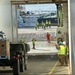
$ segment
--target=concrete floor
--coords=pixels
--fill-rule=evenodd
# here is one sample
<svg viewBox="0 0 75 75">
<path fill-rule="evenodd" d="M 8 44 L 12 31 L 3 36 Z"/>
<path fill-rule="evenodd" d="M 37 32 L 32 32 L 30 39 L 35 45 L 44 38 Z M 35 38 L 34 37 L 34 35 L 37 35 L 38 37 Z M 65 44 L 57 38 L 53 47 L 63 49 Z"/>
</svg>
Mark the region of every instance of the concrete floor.
<svg viewBox="0 0 75 75">
<path fill-rule="evenodd" d="M 59 66 L 59 63 L 57 58 L 53 58 L 57 55 L 58 50 L 55 48 L 55 45 L 56 41 L 51 40 L 51 43 L 49 43 L 46 41 L 36 41 L 36 47 L 35 45 L 36 49 L 34 49 L 36 50 L 32 49 L 32 42 L 30 42 L 32 41 L 28 42 L 30 46 L 30 51 L 28 52 L 28 56 L 32 57 L 33 58 L 29 59 L 29 63 L 28 66 L 29 70 L 25 71 L 25 73 L 23 74 L 30 75 L 69 75 L 70 74 L 70 70 L 69 66 Z M 32 33 L 40 33 L 38 34 L 45 32 L 55 33 L 56 35 L 56 28 L 53 28 L 45 30 L 39 29 L 37 31 L 34 29 L 29 29 L 31 30 L 25 29 L 27 30 L 23 29 L 24 30 L 20 29 L 19 30 L 20 35 L 22 33 L 27 33 L 25 32 Z M 42 59 L 45 57 L 44 56 L 46 56 L 47 60 L 46 60 Z M 39 60 L 40 59 L 42 60 Z M 51 60 L 52 59 L 54 60 Z M 45 62 L 47 63 L 44 63 Z M 45 65 L 47 66 L 44 66 Z"/>
</svg>

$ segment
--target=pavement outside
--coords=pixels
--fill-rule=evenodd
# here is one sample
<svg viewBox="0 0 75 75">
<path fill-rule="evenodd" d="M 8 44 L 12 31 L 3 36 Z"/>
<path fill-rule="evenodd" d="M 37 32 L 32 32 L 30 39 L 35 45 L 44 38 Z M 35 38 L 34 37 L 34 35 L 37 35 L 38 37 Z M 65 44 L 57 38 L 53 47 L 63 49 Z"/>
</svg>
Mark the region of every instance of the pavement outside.
<svg viewBox="0 0 75 75">
<path fill-rule="evenodd" d="M 36 40 L 36 44 L 35 49 L 32 49 L 32 42 L 28 42 L 30 46 L 30 52 L 29 50 L 28 55 L 56 55 L 58 51 L 55 46 L 56 41 L 51 41 L 51 43 L 49 43 L 46 41 L 41 41 L 37 42 Z"/>
<path fill-rule="evenodd" d="M 18 29 L 18 39 L 19 41 L 21 37 L 24 37 L 26 43 L 27 42 L 30 46 L 30 52 L 29 50 L 28 55 L 44 55 L 57 54 L 57 49 L 55 48 L 56 38 L 54 39 L 52 38 L 56 37 L 56 28 L 58 27 L 53 27 L 49 28 L 45 30 L 41 29 L 42 28 L 35 30 L 35 28 L 25 29 Z M 51 35 L 51 43 L 48 43 L 46 39 L 46 34 L 48 31 Z M 36 39 L 36 43 L 35 48 L 37 49 L 32 49 L 32 41 L 31 41 L 33 37 Z"/>
</svg>

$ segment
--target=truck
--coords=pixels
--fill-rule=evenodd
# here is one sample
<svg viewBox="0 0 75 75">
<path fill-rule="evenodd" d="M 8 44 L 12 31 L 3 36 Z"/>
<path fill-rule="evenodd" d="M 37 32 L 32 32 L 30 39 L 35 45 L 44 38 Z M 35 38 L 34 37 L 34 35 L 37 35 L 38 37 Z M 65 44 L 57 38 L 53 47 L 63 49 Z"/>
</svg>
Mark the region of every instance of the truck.
<svg viewBox="0 0 75 75">
<path fill-rule="evenodd" d="M 2 39 L 0 39 L 0 66 L 4 66 L 2 67 L 6 66 L 10 66 L 11 67 L 13 71 L 13 75 L 19 75 L 21 71 L 22 72 L 25 70 L 27 70 L 27 62 L 28 58 L 27 60 L 28 57 L 27 53 L 30 49 L 29 46 L 29 44 L 20 42 L 15 43 L 11 43 L 9 40 L 2 37 Z"/>
</svg>

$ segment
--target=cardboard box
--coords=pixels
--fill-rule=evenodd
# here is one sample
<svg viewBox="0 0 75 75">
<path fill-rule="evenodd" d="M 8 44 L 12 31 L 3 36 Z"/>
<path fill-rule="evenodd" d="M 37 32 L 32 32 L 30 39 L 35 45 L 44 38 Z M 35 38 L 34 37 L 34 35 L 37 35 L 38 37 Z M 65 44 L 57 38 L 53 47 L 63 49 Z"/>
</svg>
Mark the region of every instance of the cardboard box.
<svg viewBox="0 0 75 75">
<path fill-rule="evenodd" d="M 4 59 L 5 58 L 6 59 L 10 59 L 10 45 L 9 41 L 5 40 L 0 40 L 0 59 Z"/>
</svg>

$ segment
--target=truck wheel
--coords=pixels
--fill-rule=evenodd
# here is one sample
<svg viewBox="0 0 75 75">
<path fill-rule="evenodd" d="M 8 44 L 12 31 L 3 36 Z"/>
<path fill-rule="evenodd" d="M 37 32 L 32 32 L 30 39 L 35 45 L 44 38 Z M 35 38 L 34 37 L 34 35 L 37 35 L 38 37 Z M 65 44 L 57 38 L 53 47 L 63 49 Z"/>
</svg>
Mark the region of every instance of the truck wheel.
<svg viewBox="0 0 75 75">
<path fill-rule="evenodd" d="M 13 75 L 19 75 L 20 71 L 20 63 L 18 58 L 17 61 L 18 62 L 13 63 Z"/>
<path fill-rule="evenodd" d="M 25 63 L 25 70 L 27 70 L 27 65 Z"/>
<path fill-rule="evenodd" d="M 28 57 L 26 53 L 24 63 L 25 70 L 27 70 L 27 65 Z"/>
<path fill-rule="evenodd" d="M 23 72 L 24 70 L 24 59 L 23 57 L 20 65 L 20 72 Z"/>
</svg>

